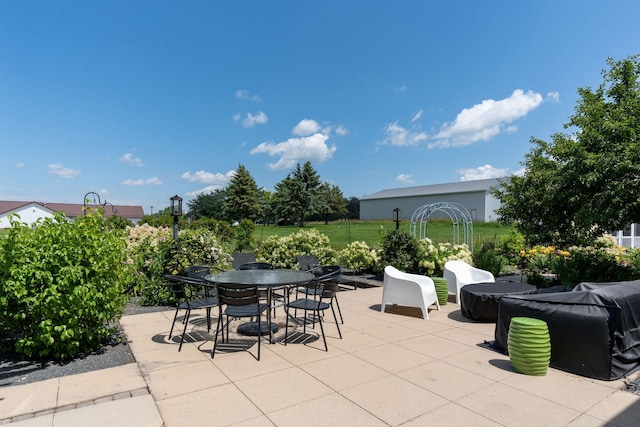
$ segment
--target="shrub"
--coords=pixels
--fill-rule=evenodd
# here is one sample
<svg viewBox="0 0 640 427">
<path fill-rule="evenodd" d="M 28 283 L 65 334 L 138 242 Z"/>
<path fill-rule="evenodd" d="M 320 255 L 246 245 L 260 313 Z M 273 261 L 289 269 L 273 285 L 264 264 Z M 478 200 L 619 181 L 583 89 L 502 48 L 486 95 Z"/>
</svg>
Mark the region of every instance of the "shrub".
<svg viewBox="0 0 640 427">
<path fill-rule="evenodd" d="M 607 282 L 633 280 L 637 276 L 633 264 L 628 262 L 626 255 L 626 249 L 622 247 L 612 247 L 605 245 L 598 247 L 573 247 L 569 249 L 569 255 L 557 259 L 554 267 L 559 282 L 568 287 L 573 287 L 581 282 Z"/>
<path fill-rule="evenodd" d="M 382 248 L 381 261 L 381 268 L 390 265 L 402 271 L 409 272 L 413 272 L 417 270 L 418 258 L 418 246 L 415 238 L 408 233 L 402 230 L 393 230 L 383 235 L 381 244 Z"/>
<path fill-rule="evenodd" d="M 428 238 L 417 240 L 417 264 L 416 269 L 411 271 L 420 274 L 431 276 L 443 276 L 444 266 L 447 261 L 454 260 L 462 260 L 473 266 L 473 258 L 468 246 L 465 244 L 459 244 L 453 245 L 448 242 L 434 244 L 432 240 Z"/>
<path fill-rule="evenodd" d="M 570 255 L 568 251 L 558 249 L 554 246 L 540 246 L 538 245 L 526 250 L 521 251 L 521 261 L 520 265 L 524 273 L 527 277 L 527 282 L 538 287 L 546 287 L 556 283 L 555 273 L 559 260 Z"/>
<path fill-rule="evenodd" d="M 235 228 L 235 247 L 233 251 L 237 253 L 251 252 L 255 250 L 256 246 L 255 240 L 253 236 L 254 235 L 255 227 L 254 222 L 248 219 L 243 219 Z"/>
<path fill-rule="evenodd" d="M 144 305 L 169 305 L 174 303 L 163 275 L 168 274 L 185 275 L 187 267 L 194 265 L 206 265 L 218 269 L 227 269 L 231 263 L 231 258 L 229 253 L 212 232 L 206 229 L 197 229 L 179 230 L 178 246 L 173 240 L 171 231 L 167 228 L 162 227 L 158 228 L 147 225 L 128 229 L 128 249 L 132 285 L 128 286 L 140 297 L 140 303 Z"/>
<path fill-rule="evenodd" d="M 378 250 L 370 248 L 365 242 L 356 241 L 351 243 L 337 253 L 337 261 L 341 266 L 352 269 L 359 273 L 367 271 L 371 272 L 376 270 L 380 262 L 380 256 Z"/>
<path fill-rule="evenodd" d="M 267 237 L 263 242 L 257 254 L 258 259 L 271 263 L 276 268 L 299 268 L 297 261 L 297 256 L 308 255 L 312 255 L 316 256 L 321 264 L 326 265 L 336 264 L 335 252 L 331 247 L 329 238 L 325 235 L 314 229 L 309 229 L 299 231 L 290 235 L 281 237 L 274 235 Z"/>
<path fill-rule="evenodd" d="M 226 221 L 211 218 L 201 217 L 199 218 L 188 222 L 188 228 L 195 229 L 206 229 L 212 232 L 221 244 L 226 244 L 233 241 L 235 234 L 233 227 Z M 181 229 L 187 228 L 181 225 Z"/>
<path fill-rule="evenodd" d="M 507 265 L 507 258 L 503 255 L 497 246 L 496 248 L 495 237 L 493 241 L 484 241 L 480 246 L 473 254 L 473 262 L 476 267 L 491 272 L 494 276 L 498 276 L 502 271 L 504 266 Z"/>
<path fill-rule="evenodd" d="M 505 268 L 510 272 L 519 269 L 522 260 L 521 255 L 522 252 L 525 248 L 525 240 L 523 235 L 512 228 L 507 234 L 500 237 L 500 242 L 499 247 L 496 243 L 496 248 L 499 248 L 499 252 L 504 258 L 506 264 L 503 264 L 503 268 Z"/>
<path fill-rule="evenodd" d="M 115 331 L 113 324 L 122 313 L 126 300 L 124 289 L 126 251 L 121 231 L 106 228 L 100 211 L 68 222 L 62 213 L 40 221 L 33 227 L 12 220 L 12 226 L 4 239 L 0 239 L 0 321 L 6 330 L 16 334 L 15 351 L 28 357 L 52 357 L 56 359 L 66 359 L 98 349 Z"/>
</svg>

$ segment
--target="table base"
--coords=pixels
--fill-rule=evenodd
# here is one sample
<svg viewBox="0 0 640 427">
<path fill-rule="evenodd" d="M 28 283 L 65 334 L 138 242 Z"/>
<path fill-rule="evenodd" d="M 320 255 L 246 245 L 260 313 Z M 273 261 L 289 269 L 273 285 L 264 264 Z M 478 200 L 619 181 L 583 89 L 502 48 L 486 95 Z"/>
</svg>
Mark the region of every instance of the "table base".
<svg viewBox="0 0 640 427">
<path fill-rule="evenodd" d="M 240 334 L 250 336 L 254 336 L 272 334 L 278 331 L 278 325 L 274 323 L 262 322 L 260 324 L 260 330 L 258 327 L 258 322 L 249 322 L 238 325 L 237 332 Z"/>
</svg>

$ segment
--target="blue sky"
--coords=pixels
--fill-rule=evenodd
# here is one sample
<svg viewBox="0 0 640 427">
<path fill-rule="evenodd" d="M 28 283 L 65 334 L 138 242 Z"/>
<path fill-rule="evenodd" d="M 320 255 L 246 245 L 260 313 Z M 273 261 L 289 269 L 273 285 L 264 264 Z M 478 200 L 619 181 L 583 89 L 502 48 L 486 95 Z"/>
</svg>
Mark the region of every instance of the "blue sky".
<svg viewBox="0 0 640 427">
<path fill-rule="evenodd" d="M 299 162 L 310 161 L 323 180 L 340 187 L 345 197 L 362 197 L 382 189 L 505 176 L 519 171 L 532 137 L 550 140 L 574 111 L 578 87 L 599 86 L 608 56 L 620 60 L 640 52 L 640 4 L 637 0 L 516 2 L 512 1 L 270 1 L 58 1 L 0 2 L 0 200 L 82 203 L 85 193 L 93 191 L 112 204 L 142 205 L 146 213 L 166 207 L 175 193 L 189 201 L 201 192 L 225 186 L 239 163 L 247 167 L 259 186 L 271 191 Z"/>
</svg>

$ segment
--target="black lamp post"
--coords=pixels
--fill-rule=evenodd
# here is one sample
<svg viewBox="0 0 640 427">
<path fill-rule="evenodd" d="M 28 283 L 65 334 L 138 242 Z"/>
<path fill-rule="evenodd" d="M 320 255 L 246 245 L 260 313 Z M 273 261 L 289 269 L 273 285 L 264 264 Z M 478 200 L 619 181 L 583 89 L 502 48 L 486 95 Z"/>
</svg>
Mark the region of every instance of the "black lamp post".
<svg viewBox="0 0 640 427">
<path fill-rule="evenodd" d="M 170 198 L 170 213 L 173 217 L 173 233 L 174 241 L 177 245 L 178 239 L 178 221 L 180 216 L 182 216 L 182 203 L 183 199 L 177 195 Z"/>
<path fill-rule="evenodd" d="M 401 209 L 397 208 L 396 208 L 394 209 L 393 210 L 393 219 L 396 224 L 396 230 L 398 230 L 401 219 Z"/>
</svg>

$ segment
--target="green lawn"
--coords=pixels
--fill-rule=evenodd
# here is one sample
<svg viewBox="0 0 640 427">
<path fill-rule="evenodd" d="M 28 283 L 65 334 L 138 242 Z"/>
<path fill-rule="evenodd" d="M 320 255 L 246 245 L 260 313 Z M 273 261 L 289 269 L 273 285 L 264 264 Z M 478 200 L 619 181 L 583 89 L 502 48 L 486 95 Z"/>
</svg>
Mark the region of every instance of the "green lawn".
<svg viewBox="0 0 640 427">
<path fill-rule="evenodd" d="M 329 237 L 332 247 L 338 250 L 344 248 L 352 241 L 364 241 L 371 247 L 378 243 L 381 232 L 387 232 L 395 229 L 395 223 L 390 221 L 337 221 L 327 224 L 315 222 L 309 222 L 305 224 L 305 228 L 314 228 Z M 473 223 L 473 232 L 474 246 L 478 248 L 478 242 L 492 240 L 496 237 L 506 234 L 510 231 L 512 227 L 493 223 Z M 427 237 L 437 242 L 453 241 L 453 224 L 449 221 L 434 220 L 428 222 L 427 231 Z M 256 225 L 255 238 L 257 242 L 272 235 L 285 236 L 300 230 L 299 226 L 288 226 Z M 407 221 L 400 224 L 400 229 L 409 232 L 411 224 Z M 462 240 L 462 229 L 460 235 Z"/>
</svg>

